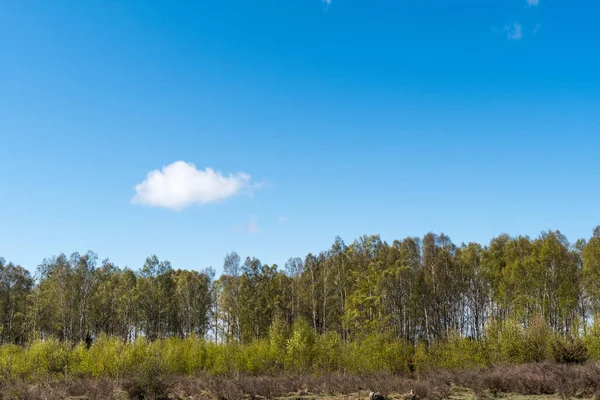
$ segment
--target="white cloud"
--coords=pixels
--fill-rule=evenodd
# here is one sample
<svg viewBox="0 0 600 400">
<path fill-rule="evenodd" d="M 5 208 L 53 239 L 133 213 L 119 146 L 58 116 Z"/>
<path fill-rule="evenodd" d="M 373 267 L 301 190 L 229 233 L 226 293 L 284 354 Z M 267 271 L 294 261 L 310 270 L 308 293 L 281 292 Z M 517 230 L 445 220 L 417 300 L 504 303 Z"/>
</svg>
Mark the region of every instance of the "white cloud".
<svg viewBox="0 0 600 400">
<path fill-rule="evenodd" d="M 247 228 L 248 233 L 252 234 L 256 234 L 260 232 L 260 229 L 258 225 L 257 221 L 255 217 L 251 217 L 249 222 Z"/>
<path fill-rule="evenodd" d="M 328 6 L 331 5 L 332 0 L 322 0 L 322 2 Z M 530 1 L 532 0 L 527 0 Z"/>
<path fill-rule="evenodd" d="M 535 7 L 539 5 L 539 0 L 526 0 L 527 4 L 531 7 Z"/>
<path fill-rule="evenodd" d="M 257 219 L 255 215 L 250 215 L 248 218 L 248 222 L 235 226 L 234 229 L 235 232 L 250 234 L 252 235 L 257 234 L 260 232 L 260 227 L 258 223 Z"/>
<path fill-rule="evenodd" d="M 533 35 L 537 35 L 538 34 L 541 27 L 541 24 L 537 24 L 532 32 Z"/>
<path fill-rule="evenodd" d="M 244 191 L 250 191 L 254 188 L 250 183 L 250 175 L 243 173 L 231 174 L 224 176 L 210 168 L 203 170 L 198 170 L 194 164 L 181 161 L 177 161 L 162 168 L 162 171 L 154 170 L 148 173 L 144 181 L 134 187 L 136 193 L 131 200 L 132 203 L 166 208 L 179 211 L 193 204 L 203 204 L 219 202 Z"/>
<path fill-rule="evenodd" d="M 278 217 L 278 221 L 279 223 L 284 224 L 288 222 L 288 221 L 287 217 L 283 216 L 279 216 L 281 217 Z"/>
<path fill-rule="evenodd" d="M 511 26 L 506 26 L 505 29 L 507 34 L 507 38 L 511 40 L 519 40 L 523 37 L 522 30 L 522 25 L 516 22 Z"/>
</svg>

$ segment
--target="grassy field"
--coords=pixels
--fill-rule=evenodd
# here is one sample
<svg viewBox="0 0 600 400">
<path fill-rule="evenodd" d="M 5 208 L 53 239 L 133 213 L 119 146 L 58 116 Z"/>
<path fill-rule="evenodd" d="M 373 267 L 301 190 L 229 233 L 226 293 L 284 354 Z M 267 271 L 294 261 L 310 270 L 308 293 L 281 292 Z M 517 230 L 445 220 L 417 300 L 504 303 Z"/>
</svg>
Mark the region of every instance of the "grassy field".
<svg viewBox="0 0 600 400">
<path fill-rule="evenodd" d="M 289 396 L 277 398 L 279 400 L 356 400 L 360 399 L 364 400 L 368 399 L 368 392 L 361 392 L 353 394 L 332 396 L 330 395 L 312 395 L 301 397 L 303 396 Z M 509 394 L 503 394 L 497 397 L 498 399 L 507 400 L 565 400 L 558 395 L 531 395 Z M 458 392 L 451 395 L 447 400 L 476 400 L 477 398 L 473 392 L 469 390 L 459 390 Z M 387 400 L 402 400 L 408 398 L 406 394 L 390 394 Z"/>
<path fill-rule="evenodd" d="M 198 393 L 186 393 L 175 390 L 163 396 L 149 396 L 133 395 L 122 389 L 114 389 L 108 392 L 100 393 L 95 390 L 91 393 L 71 395 L 66 391 L 60 390 L 56 387 L 47 391 L 50 386 L 45 388 L 43 384 L 28 392 L 2 392 L 2 399 L 48 399 L 85 400 L 105 399 L 122 400 L 150 398 L 155 398 L 189 400 L 224 400 L 224 398 L 203 390 Z M 308 393 L 300 391 L 296 393 L 289 393 L 283 396 L 269 397 L 250 395 L 244 395 L 240 397 L 231 397 L 232 400 L 236 398 L 252 400 L 357 400 L 368 400 L 369 391 L 360 391 L 349 394 L 322 394 Z M 495 396 L 489 395 L 488 399 L 509 400 L 564 400 L 565 398 L 558 395 L 526 395 L 510 393 L 502 393 Z M 444 400 L 481 400 L 471 389 L 455 387 Z M 387 396 L 388 400 L 407 400 L 411 398 L 407 393 L 392 393 Z M 584 400 L 594 397 L 577 397 Z"/>
<path fill-rule="evenodd" d="M 341 375 L 257 375 L 237 375 L 173 376 L 154 370 L 118 379 L 112 378 L 89 379 L 84 377 L 64 376 L 59 378 L 31 380 L 0 377 L 0 400 L 56 400 L 60 399 L 83 400 L 167 399 L 194 400 L 278 399 L 285 400 L 322 400 L 367 399 L 370 391 L 379 391 L 388 395 L 390 400 L 412 400 L 408 394 L 412 389 L 419 400 L 526 400 L 589 399 L 600 399 L 600 364 L 569 365 L 552 363 L 518 365 L 502 365 L 470 370 L 440 370 L 424 371 L 408 375 L 376 374 L 365 376 Z"/>
<path fill-rule="evenodd" d="M 270 398 L 259 396 L 244 396 L 243 399 L 262 400 L 363 400 L 367 400 L 369 395 L 369 391 L 360 391 L 356 393 L 339 395 L 302 393 L 289 393 L 288 395 Z M 565 398 L 558 395 L 526 395 L 507 393 L 497 395 L 495 398 L 499 400 L 565 400 Z M 138 396 L 131 397 L 126 391 L 116 391 L 103 397 L 97 397 L 94 395 L 81 395 L 62 397 L 67 400 L 89 400 L 102 398 L 118 400 L 128 400 L 134 398 L 142 398 Z M 446 400 L 480 400 L 472 390 L 464 388 L 455 388 Z M 188 400 L 199 399 L 205 400 L 222 399 L 207 392 L 192 394 L 186 394 L 182 396 L 172 393 L 164 397 L 167 399 L 184 399 Z M 392 393 L 387 396 L 388 400 L 405 400 L 411 397 L 407 394 Z M 584 400 L 589 398 L 580 398 Z"/>
<path fill-rule="evenodd" d="M 359 400 L 357 399 L 367 400 L 369 393 L 366 391 L 345 395 L 318 395 L 310 394 L 305 396 L 293 395 L 274 398 L 277 400 Z M 526 395 L 507 393 L 509 394 L 499 394 L 496 398 L 500 400 L 563 400 L 565 399 L 557 395 Z M 446 400 L 478 400 L 478 398 L 472 390 L 463 388 L 457 388 Z M 388 400 L 404 400 L 411 397 L 406 394 L 401 394 L 393 393 L 388 395 Z"/>
</svg>

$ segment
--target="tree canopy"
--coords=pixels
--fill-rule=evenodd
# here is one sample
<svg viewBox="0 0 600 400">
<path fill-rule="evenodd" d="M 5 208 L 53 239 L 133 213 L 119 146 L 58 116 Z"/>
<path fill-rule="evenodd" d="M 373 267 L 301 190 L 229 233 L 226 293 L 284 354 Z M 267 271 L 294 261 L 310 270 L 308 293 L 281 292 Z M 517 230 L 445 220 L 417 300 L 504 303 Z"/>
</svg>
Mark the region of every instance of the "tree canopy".
<svg viewBox="0 0 600 400">
<path fill-rule="evenodd" d="M 430 233 L 421 238 L 411 237 L 387 243 L 379 235 L 363 236 L 348 245 L 338 236 L 330 248 L 317 254 L 290 258 L 283 267 L 264 264 L 255 257 L 241 258 L 235 251 L 225 255 L 222 275 L 216 280 L 213 268 L 200 271 L 174 268 L 169 261 L 151 255 L 137 271 L 118 267 L 108 259 L 101 260 L 95 252 L 61 254 L 44 260 L 33 273 L 0 257 L 0 343 L 24 344 L 38 338 L 52 338 L 73 342 L 90 341 L 102 334 L 120 337 L 128 343 L 141 335 L 150 340 L 172 337 L 200 337 L 214 341 L 248 343 L 267 338 L 275 331 L 300 329 L 296 342 L 308 336 L 307 329 L 319 336 L 334 333 L 346 343 L 376 334 L 413 343 L 431 343 L 454 336 L 479 340 L 496 328 L 516 323 L 524 329 L 540 318 L 552 332 L 566 337 L 575 336 L 591 328 L 600 309 L 600 227 L 596 227 L 591 238 L 570 243 L 560 231 L 547 231 L 534 238 L 504 234 L 494 238 L 486 245 L 472 243 L 456 245 L 447 235 Z"/>
</svg>

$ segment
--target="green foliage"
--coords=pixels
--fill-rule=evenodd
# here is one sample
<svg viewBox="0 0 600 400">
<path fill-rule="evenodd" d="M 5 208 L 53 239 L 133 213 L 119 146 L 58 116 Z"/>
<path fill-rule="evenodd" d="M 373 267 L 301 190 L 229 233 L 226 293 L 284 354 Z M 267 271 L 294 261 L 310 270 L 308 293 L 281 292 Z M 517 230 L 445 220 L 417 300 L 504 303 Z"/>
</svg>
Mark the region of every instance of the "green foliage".
<svg viewBox="0 0 600 400">
<path fill-rule="evenodd" d="M 554 360 L 558 363 L 569 364 L 582 364 L 589 359 L 589 352 L 583 341 L 578 338 L 570 338 L 556 337 L 552 343 L 552 352 Z"/>
<path fill-rule="evenodd" d="M 219 375 L 226 374 L 235 370 L 235 362 L 236 356 L 239 352 L 239 345 L 236 343 L 225 345 L 218 345 L 214 343 L 209 343 L 206 345 L 207 355 L 207 359 L 205 367 L 206 371 L 212 374 Z"/>
<path fill-rule="evenodd" d="M 524 337 L 524 331 L 522 326 L 515 320 L 510 320 L 505 323 L 501 333 L 500 334 L 500 343 L 501 359 L 506 362 L 513 363 L 521 363 L 527 361 L 526 348 Z"/>
<path fill-rule="evenodd" d="M 477 341 L 467 338 L 462 337 L 456 332 L 450 335 L 447 339 L 435 343 L 430 346 L 429 351 L 428 368 L 455 369 L 469 369 L 483 366 L 487 364 L 488 358 L 485 352 L 482 342 Z"/>
<path fill-rule="evenodd" d="M 367 336 L 361 340 L 352 342 L 348 346 L 346 358 L 346 367 L 349 372 L 356 374 L 373 373 L 381 371 L 400 372 L 407 372 L 413 359 L 412 355 L 413 351 L 411 346 L 407 343 L 390 339 L 388 335 L 374 334 Z"/>
<path fill-rule="evenodd" d="M 25 363 L 22 367 L 22 374 L 29 377 L 62 376 L 68 372 L 70 349 L 68 343 L 61 342 L 56 339 L 49 339 L 47 340 L 39 340 L 32 343 L 25 353 L 24 359 Z"/>
<path fill-rule="evenodd" d="M 305 320 L 300 319 L 295 323 L 292 335 L 287 344 L 286 365 L 288 369 L 297 373 L 305 373 L 310 372 L 315 353 L 316 336 L 314 331 Z"/>
<path fill-rule="evenodd" d="M 422 371 L 427 370 L 430 366 L 430 360 L 427 348 L 427 344 L 424 341 L 420 341 L 416 346 L 414 354 L 411 361 L 412 369 L 418 371 Z"/>
<path fill-rule="evenodd" d="M 148 354 L 150 344 L 144 337 L 138 337 L 134 342 L 127 344 L 119 356 L 119 371 L 120 375 L 129 375 L 136 371 L 137 366 L 144 362 Z"/>
<path fill-rule="evenodd" d="M 500 342 L 501 360 L 506 362 L 515 363 L 540 362 L 546 360 L 551 359 L 551 348 L 553 336 L 551 331 L 543 319 L 537 316 L 530 325 L 524 329 L 522 325 L 514 320 L 507 321 L 504 326 L 500 335 Z"/>
<path fill-rule="evenodd" d="M 285 365 L 287 349 L 287 345 L 291 332 L 287 323 L 282 318 L 276 318 L 273 322 L 270 329 L 269 334 L 270 353 L 274 364 L 273 368 L 277 370 L 282 370 Z"/>
<path fill-rule="evenodd" d="M 250 256 L 243 261 L 235 252 L 225 256 L 223 274 L 216 282 L 211 268 L 202 272 L 173 269 L 169 262 L 151 255 L 139 270 L 121 269 L 106 259 L 99 264 L 95 252 L 61 254 L 41 262 L 34 280 L 26 270 L 0 258 L 0 376 L 30 379 L 56 377 L 120 377 L 145 376 L 142 368 L 180 375 L 274 374 L 279 373 L 400 373 L 433 369 L 473 368 L 498 363 L 520 363 L 545 361 L 580 362 L 587 357 L 600 361 L 600 226 L 589 240 L 570 243 L 560 231 L 545 231 L 537 237 L 499 235 L 486 246 L 475 243 L 456 245 L 444 234 L 427 233 L 423 238 L 409 237 L 387 244 L 379 235 L 363 236 L 347 246 L 339 237 L 327 251 L 289 260 L 284 271 Z"/>
<path fill-rule="evenodd" d="M 166 381 L 166 367 L 159 354 L 151 354 L 139 365 L 133 377 L 134 391 L 138 393 L 139 397 L 146 399 L 162 399 L 167 398 L 167 393 L 168 385 Z"/>
<path fill-rule="evenodd" d="M 88 352 L 89 368 L 91 375 L 96 378 L 104 376 L 113 377 L 117 377 L 121 375 L 123 369 L 121 364 L 120 355 L 123 354 L 124 347 L 122 341 L 115 337 L 108 337 L 102 334 L 92 345 Z"/>
<path fill-rule="evenodd" d="M 340 335 L 337 332 L 329 331 L 318 337 L 315 346 L 314 370 L 321 372 L 338 371 L 344 367 L 346 354 L 345 347 Z"/>
<path fill-rule="evenodd" d="M 583 340 L 588 350 L 590 358 L 596 360 L 600 360 L 600 320 L 595 317 L 595 321 L 592 325 L 588 330 L 587 334 L 584 336 Z"/>
<path fill-rule="evenodd" d="M 88 351 L 84 343 L 79 343 L 72 349 L 69 355 L 69 365 L 70 375 L 77 377 L 84 377 L 88 376 L 93 375 L 93 370 L 97 368 L 95 364 L 97 360 L 95 358 L 91 358 L 91 352 Z M 102 376 L 100 373 L 95 376 Z"/>
<path fill-rule="evenodd" d="M 24 366 L 24 361 L 25 349 L 20 346 L 14 345 L 5 345 L 0 347 L 0 378 L 7 378 L 13 376 L 18 376 L 22 375 Z"/>
<path fill-rule="evenodd" d="M 524 332 L 523 343 L 524 347 L 523 352 L 524 362 L 540 362 L 551 358 L 552 333 L 544 319 L 537 316 Z"/>
</svg>

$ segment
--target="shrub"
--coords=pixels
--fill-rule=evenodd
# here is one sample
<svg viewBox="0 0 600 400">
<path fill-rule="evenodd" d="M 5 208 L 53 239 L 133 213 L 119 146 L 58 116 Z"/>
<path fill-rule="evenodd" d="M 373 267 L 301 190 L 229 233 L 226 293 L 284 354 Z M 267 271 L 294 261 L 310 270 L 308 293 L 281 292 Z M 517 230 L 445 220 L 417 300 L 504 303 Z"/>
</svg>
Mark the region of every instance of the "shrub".
<svg viewBox="0 0 600 400">
<path fill-rule="evenodd" d="M 119 376 L 124 376 L 133 374 L 137 371 L 137 367 L 144 362 L 148 354 L 150 344 L 144 337 L 138 337 L 133 343 L 129 343 L 123 347 L 121 354 L 117 357 L 119 361 L 118 366 Z"/>
<path fill-rule="evenodd" d="M 69 357 L 69 370 L 70 374 L 76 377 L 87 377 L 92 375 L 93 364 L 90 359 L 90 354 L 86 347 L 85 343 L 80 343 L 71 350 Z"/>
<path fill-rule="evenodd" d="M 282 370 L 284 368 L 285 364 L 287 348 L 287 343 L 290 337 L 290 330 L 286 321 L 280 318 L 276 318 L 271 325 L 269 332 L 269 341 L 273 355 L 275 364 L 275 368 Z"/>
<path fill-rule="evenodd" d="M 589 357 L 595 360 L 600 360 L 600 318 L 594 318 L 594 323 L 589 329 L 585 337 L 584 338 L 584 342 L 589 351 Z"/>
<path fill-rule="evenodd" d="M 509 320 L 504 325 L 499 336 L 500 357 L 504 362 L 515 363 L 524 362 L 525 345 L 523 337 L 524 335 L 522 327 L 514 320 Z"/>
<path fill-rule="evenodd" d="M 167 395 L 168 387 L 166 371 L 166 367 L 159 355 L 153 353 L 140 364 L 132 378 L 132 385 L 129 389 L 129 393 L 132 397 L 136 397 L 146 399 L 166 399 Z"/>
<path fill-rule="evenodd" d="M 536 317 L 525 331 L 524 334 L 524 352 L 522 361 L 527 362 L 539 362 L 550 359 L 552 336 L 551 331 L 544 319 L 541 317 Z"/>
<path fill-rule="evenodd" d="M 337 332 L 328 331 L 316 339 L 315 352 L 314 368 L 321 373 L 332 372 L 342 369 L 344 365 L 344 359 L 345 347 L 341 337 Z"/>
<path fill-rule="evenodd" d="M 69 358 L 70 350 L 68 344 L 59 341 L 56 339 L 53 338 L 45 340 L 37 340 L 32 343 L 30 347 L 26 350 L 24 367 L 22 371 L 24 375 L 34 377 L 44 377 L 58 375 L 62 375 L 68 372 Z"/>
<path fill-rule="evenodd" d="M 0 347 L 0 377 L 6 379 L 11 377 L 20 375 L 24 366 L 24 360 L 25 350 L 21 346 L 13 345 L 5 345 Z"/>
<path fill-rule="evenodd" d="M 447 339 L 433 344 L 430 350 L 431 355 L 429 359 L 429 368 L 456 369 L 470 369 L 480 367 L 487 364 L 487 357 L 482 343 L 466 338 L 461 337 L 458 333 L 452 333 Z"/>
<path fill-rule="evenodd" d="M 93 361 L 89 363 L 89 370 L 94 378 L 103 377 L 117 377 L 122 373 L 121 363 L 118 357 L 123 353 L 125 345 L 123 343 L 118 337 L 109 337 L 101 334 L 94 342 L 88 351 L 88 358 Z"/>
<path fill-rule="evenodd" d="M 423 371 L 427 369 L 430 365 L 430 358 L 427 349 L 427 344 L 422 341 L 417 344 L 412 360 L 411 364 L 413 369 L 417 371 Z"/>
<path fill-rule="evenodd" d="M 305 320 L 299 319 L 294 325 L 293 333 L 287 344 L 286 365 L 290 370 L 299 373 L 306 373 L 310 372 L 314 355 L 314 349 L 316 338 L 314 331 Z"/>
<path fill-rule="evenodd" d="M 274 371 L 276 365 L 275 358 L 275 351 L 274 353 L 268 340 L 256 340 L 255 341 L 243 347 L 237 361 L 238 363 L 236 370 L 253 375 L 265 374 Z"/>
<path fill-rule="evenodd" d="M 552 351 L 554 360 L 558 363 L 571 364 L 582 364 L 588 360 L 588 350 L 584 343 L 581 339 L 556 337 L 552 344 Z"/>
<path fill-rule="evenodd" d="M 236 360 L 239 359 L 240 347 L 237 343 L 222 344 L 208 343 L 206 345 L 207 352 L 206 365 L 205 370 L 209 373 L 217 375 L 221 375 L 231 373 L 236 370 Z"/>
</svg>

